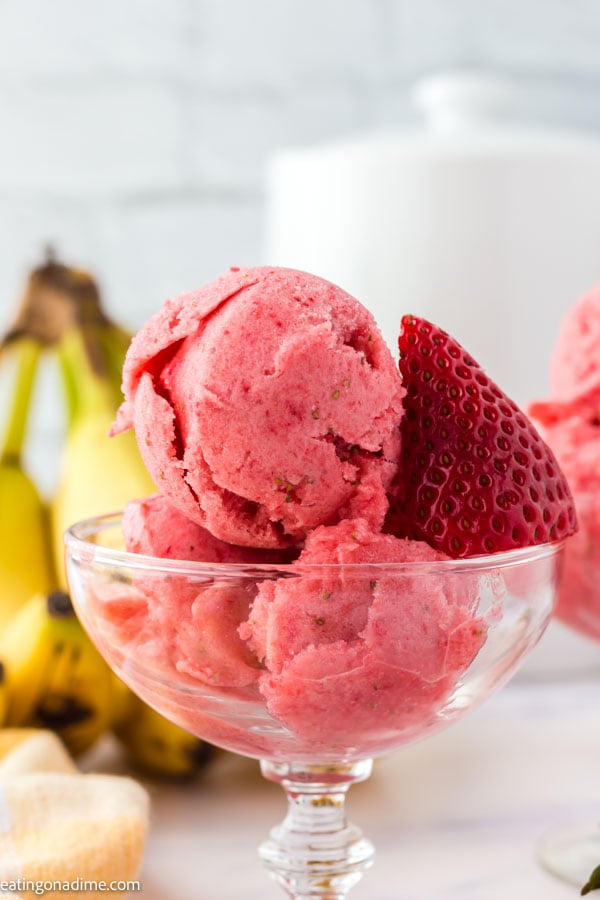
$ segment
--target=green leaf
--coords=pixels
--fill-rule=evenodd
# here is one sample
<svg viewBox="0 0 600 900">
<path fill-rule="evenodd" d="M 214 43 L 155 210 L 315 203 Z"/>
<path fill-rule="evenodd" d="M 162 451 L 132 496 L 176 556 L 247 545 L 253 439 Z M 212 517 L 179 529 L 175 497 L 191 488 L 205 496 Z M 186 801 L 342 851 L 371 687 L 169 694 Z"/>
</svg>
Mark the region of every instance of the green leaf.
<svg viewBox="0 0 600 900">
<path fill-rule="evenodd" d="M 592 891 L 600 889 L 600 865 L 593 870 L 586 884 L 582 887 L 581 892 L 581 896 L 586 895 Z"/>
</svg>

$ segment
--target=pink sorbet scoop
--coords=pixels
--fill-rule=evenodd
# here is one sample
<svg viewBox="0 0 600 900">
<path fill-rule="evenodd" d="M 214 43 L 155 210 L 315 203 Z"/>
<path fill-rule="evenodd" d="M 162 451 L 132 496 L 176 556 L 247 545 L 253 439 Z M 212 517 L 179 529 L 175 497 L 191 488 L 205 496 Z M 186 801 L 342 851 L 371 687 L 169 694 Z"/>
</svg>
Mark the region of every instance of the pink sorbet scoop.
<svg viewBox="0 0 600 900">
<path fill-rule="evenodd" d="M 371 314 L 355 299 L 332 283 L 306 273 L 282 268 L 264 267 L 232 271 L 202 288 L 170 300 L 135 336 L 128 352 L 123 373 L 124 400 L 115 427 L 116 432 L 134 427 L 144 461 L 161 493 L 186 516 L 209 530 L 215 537 L 234 544 L 257 547 L 285 547 L 299 543 L 313 527 L 354 516 L 366 517 L 374 530 L 381 527 L 387 507 L 386 491 L 398 460 L 398 421 L 401 416 L 403 390 L 399 373 Z"/>
<path fill-rule="evenodd" d="M 382 744 L 400 728 L 408 733 L 423 726 L 423 720 L 434 717 L 486 640 L 487 624 L 477 612 L 479 589 L 477 579 L 442 577 L 434 565 L 447 558 L 424 543 L 371 532 L 365 520 L 357 519 L 313 531 L 300 558 L 291 568 L 299 576 L 263 583 L 240 632 L 265 667 L 258 684 L 271 714 L 302 739 L 316 746 L 350 742 L 357 736 Z M 425 564 L 417 575 L 413 564 Z M 412 564 L 395 570 L 394 563 Z"/>
<path fill-rule="evenodd" d="M 600 640 L 600 285 L 596 285 L 568 311 L 562 323 L 550 363 L 550 377 L 551 395 L 549 399 L 532 403 L 527 412 L 540 425 L 545 439 L 554 452 L 569 485 L 576 508 L 580 531 L 566 543 L 564 559 L 564 571 L 555 615 L 565 623 L 596 640 Z"/>
</svg>

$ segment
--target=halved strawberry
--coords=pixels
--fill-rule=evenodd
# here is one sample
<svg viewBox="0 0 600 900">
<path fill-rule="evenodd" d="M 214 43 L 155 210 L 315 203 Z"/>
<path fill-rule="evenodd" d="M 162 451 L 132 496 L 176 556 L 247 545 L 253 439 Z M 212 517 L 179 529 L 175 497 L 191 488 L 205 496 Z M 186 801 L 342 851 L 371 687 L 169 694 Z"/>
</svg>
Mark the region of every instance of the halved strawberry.
<svg viewBox="0 0 600 900">
<path fill-rule="evenodd" d="M 405 413 L 401 422 L 401 464 L 392 491 L 386 529 L 397 536 L 421 539 L 452 557 L 466 557 L 563 539 L 577 530 L 575 511 L 569 488 L 553 454 L 522 411 L 491 380 L 463 348 L 443 330 L 421 318 L 404 316 L 401 324 L 399 366 L 407 393 L 404 402 Z"/>
</svg>

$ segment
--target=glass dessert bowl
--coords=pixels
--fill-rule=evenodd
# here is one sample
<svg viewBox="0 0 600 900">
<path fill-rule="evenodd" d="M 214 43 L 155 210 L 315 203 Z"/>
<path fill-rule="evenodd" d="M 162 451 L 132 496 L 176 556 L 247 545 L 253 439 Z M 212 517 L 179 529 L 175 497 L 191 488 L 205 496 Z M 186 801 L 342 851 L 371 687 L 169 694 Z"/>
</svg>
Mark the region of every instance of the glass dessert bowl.
<svg viewBox="0 0 600 900">
<path fill-rule="evenodd" d="M 262 775 L 283 785 L 289 800 L 288 816 L 261 845 L 260 855 L 270 872 L 292 898 L 343 898 L 373 860 L 373 846 L 345 819 L 344 798 L 350 785 L 369 777 L 373 758 L 425 737 L 458 720 L 506 682 L 539 639 L 553 611 L 563 543 L 547 544 L 467 559 L 390 563 L 253 565 L 187 562 L 144 556 L 123 551 L 119 515 L 94 518 L 73 526 L 66 534 L 67 568 L 72 597 L 81 621 L 113 670 L 131 689 L 162 714 L 208 742 L 261 761 Z"/>
</svg>

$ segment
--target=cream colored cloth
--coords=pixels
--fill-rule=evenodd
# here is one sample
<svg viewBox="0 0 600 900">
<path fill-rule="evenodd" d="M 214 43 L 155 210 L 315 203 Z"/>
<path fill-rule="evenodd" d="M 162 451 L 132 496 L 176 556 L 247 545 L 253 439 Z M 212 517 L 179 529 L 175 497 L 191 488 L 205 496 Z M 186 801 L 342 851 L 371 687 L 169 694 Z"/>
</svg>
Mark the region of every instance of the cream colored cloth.
<svg viewBox="0 0 600 900">
<path fill-rule="evenodd" d="M 26 729 L 2 729 L 0 733 L 0 899 L 5 900 L 23 900 L 41 896 L 48 900 L 65 900 L 69 897 L 88 900 L 99 897 L 96 882 L 114 883 L 115 891 L 103 894 L 123 898 L 128 895 L 117 882 L 135 881 L 139 873 L 148 824 L 149 804 L 147 793 L 138 783 L 126 777 L 80 773 L 59 740 L 53 733 Z M 54 890 L 50 882 L 61 882 Z M 69 883 L 78 886 L 68 891 Z"/>
</svg>

